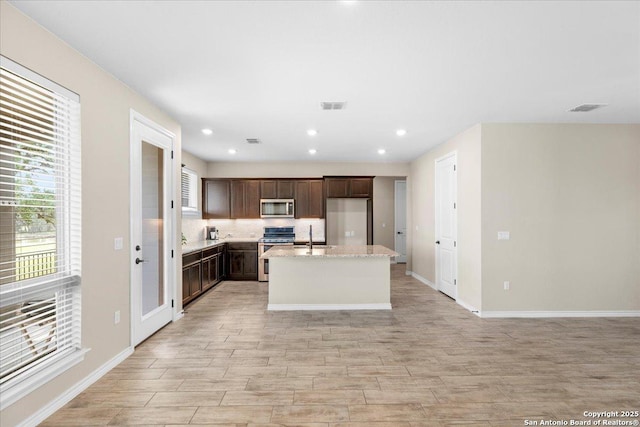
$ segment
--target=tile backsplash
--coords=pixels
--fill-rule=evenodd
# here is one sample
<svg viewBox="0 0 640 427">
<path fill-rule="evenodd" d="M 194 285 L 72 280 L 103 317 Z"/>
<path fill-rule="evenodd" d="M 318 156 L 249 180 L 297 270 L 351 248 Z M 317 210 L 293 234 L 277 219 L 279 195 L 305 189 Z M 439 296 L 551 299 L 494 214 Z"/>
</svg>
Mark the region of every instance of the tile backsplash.
<svg viewBox="0 0 640 427">
<path fill-rule="evenodd" d="M 281 218 L 259 219 L 223 219 L 209 220 L 182 218 L 182 233 L 186 237 L 188 244 L 205 239 L 205 226 L 214 226 L 218 228 L 220 237 L 231 237 L 248 238 L 255 237 L 256 239 L 262 237 L 264 226 L 295 226 L 296 240 L 307 241 L 309 233 L 309 226 L 313 225 L 313 235 L 314 241 L 325 241 L 325 223 L 324 219 L 295 219 Z"/>
</svg>

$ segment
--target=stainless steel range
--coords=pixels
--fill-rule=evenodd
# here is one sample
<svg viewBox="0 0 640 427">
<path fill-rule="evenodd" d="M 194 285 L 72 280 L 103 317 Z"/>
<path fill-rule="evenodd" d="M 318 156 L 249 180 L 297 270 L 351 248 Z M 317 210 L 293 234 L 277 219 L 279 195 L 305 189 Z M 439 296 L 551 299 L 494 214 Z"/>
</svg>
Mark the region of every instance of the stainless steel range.
<svg viewBox="0 0 640 427">
<path fill-rule="evenodd" d="M 269 249 L 274 246 L 293 246 L 295 238 L 294 226 L 286 226 L 284 227 L 264 227 L 264 234 L 258 243 L 258 256 L 260 256 Z M 268 259 L 258 259 L 258 281 L 268 281 L 269 270 L 268 265 Z"/>
</svg>

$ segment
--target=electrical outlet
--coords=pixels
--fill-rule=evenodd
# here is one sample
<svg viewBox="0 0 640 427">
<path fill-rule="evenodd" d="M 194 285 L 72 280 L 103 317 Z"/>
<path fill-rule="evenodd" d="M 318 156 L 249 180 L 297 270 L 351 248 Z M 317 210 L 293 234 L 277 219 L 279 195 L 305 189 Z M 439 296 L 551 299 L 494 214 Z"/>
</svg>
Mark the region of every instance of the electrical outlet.
<svg viewBox="0 0 640 427">
<path fill-rule="evenodd" d="M 114 314 L 114 324 L 116 324 L 120 323 L 120 312 L 118 309 Z"/>
<path fill-rule="evenodd" d="M 350 237 L 350 232 L 349 231 L 345 231 L 345 237 Z"/>
<path fill-rule="evenodd" d="M 510 232 L 508 231 L 500 231 L 496 234 L 498 235 L 498 240 L 510 240 Z"/>
<path fill-rule="evenodd" d="M 121 237 L 117 237 L 115 238 L 114 239 L 114 250 L 122 250 L 123 248 L 123 238 Z"/>
<path fill-rule="evenodd" d="M 504 286 L 504 290 L 506 291 L 510 289 L 510 282 L 508 281 L 504 281 L 503 286 Z"/>
</svg>

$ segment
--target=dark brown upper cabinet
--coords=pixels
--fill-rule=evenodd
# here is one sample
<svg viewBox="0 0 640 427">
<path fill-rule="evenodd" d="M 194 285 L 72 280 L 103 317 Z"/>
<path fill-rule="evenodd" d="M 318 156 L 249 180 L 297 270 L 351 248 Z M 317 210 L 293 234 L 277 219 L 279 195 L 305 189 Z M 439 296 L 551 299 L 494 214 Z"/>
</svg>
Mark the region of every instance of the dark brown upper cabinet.
<svg viewBox="0 0 640 427">
<path fill-rule="evenodd" d="M 324 179 L 327 198 L 371 198 L 373 195 L 373 177 L 326 177 Z"/>
<path fill-rule="evenodd" d="M 327 198 L 345 198 L 350 197 L 350 180 L 347 178 L 325 178 L 325 181 Z"/>
<path fill-rule="evenodd" d="M 208 179 L 206 178 L 202 180 L 203 219 L 207 219 L 230 218 L 230 181 L 227 179 Z"/>
<path fill-rule="evenodd" d="M 357 198 L 368 198 L 372 197 L 373 193 L 373 178 L 350 178 L 350 190 L 351 192 L 350 197 Z"/>
<path fill-rule="evenodd" d="M 230 180 L 230 218 L 260 218 L 260 180 Z"/>
<path fill-rule="evenodd" d="M 295 218 L 324 218 L 324 204 L 323 181 L 322 179 L 311 179 L 307 180 L 295 180 Z"/>
<path fill-rule="evenodd" d="M 261 199 L 290 199 L 294 198 L 295 190 L 295 181 L 288 179 L 275 179 L 273 180 L 263 180 L 260 182 L 261 188 Z"/>
</svg>

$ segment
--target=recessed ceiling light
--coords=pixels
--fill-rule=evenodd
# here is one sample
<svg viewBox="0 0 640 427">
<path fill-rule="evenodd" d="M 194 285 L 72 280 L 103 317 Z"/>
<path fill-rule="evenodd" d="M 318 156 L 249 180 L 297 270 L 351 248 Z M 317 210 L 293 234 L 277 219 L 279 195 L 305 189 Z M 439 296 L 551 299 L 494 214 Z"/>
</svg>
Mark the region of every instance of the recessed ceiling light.
<svg viewBox="0 0 640 427">
<path fill-rule="evenodd" d="M 309 154 L 314 155 L 318 152 L 317 151 L 316 149 L 310 149 L 308 150 Z"/>
<path fill-rule="evenodd" d="M 233 149 L 229 149 L 228 152 L 230 154 L 235 155 L 237 152 L 237 150 L 232 148 Z"/>
<path fill-rule="evenodd" d="M 202 128 L 202 133 L 205 135 L 212 135 L 213 131 L 212 130 L 208 128 L 204 128 L 203 130 Z"/>
<path fill-rule="evenodd" d="M 407 131 L 404 129 L 399 129 L 396 131 L 396 135 L 399 136 L 403 136 L 407 134 Z"/>
<path fill-rule="evenodd" d="M 386 153 L 386 150 L 384 149 L 378 149 L 378 154 L 382 155 Z"/>
<path fill-rule="evenodd" d="M 316 136 L 318 134 L 317 130 L 313 129 L 309 129 L 308 131 L 307 129 L 307 134 L 310 136 Z"/>
</svg>

